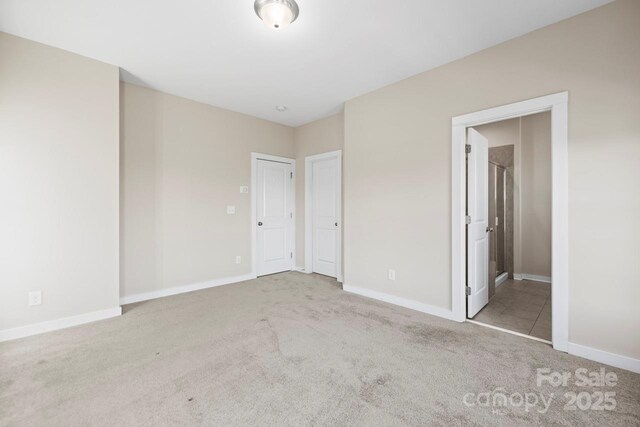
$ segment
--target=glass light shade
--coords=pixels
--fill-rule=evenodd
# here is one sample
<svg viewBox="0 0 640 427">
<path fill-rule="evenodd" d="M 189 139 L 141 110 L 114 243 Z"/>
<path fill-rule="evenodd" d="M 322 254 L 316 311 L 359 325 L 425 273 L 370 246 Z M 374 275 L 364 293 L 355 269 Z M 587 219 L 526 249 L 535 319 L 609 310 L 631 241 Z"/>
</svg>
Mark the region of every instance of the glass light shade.
<svg viewBox="0 0 640 427">
<path fill-rule="evenodd" d="M 293 0 L 257 0 L 255 6 L 255 10 L 258 15 L 268 27 L 276 29 L 282 28 L 288 25 L 296 19 L 298 14 L 298 7 Z"/>
</svg>

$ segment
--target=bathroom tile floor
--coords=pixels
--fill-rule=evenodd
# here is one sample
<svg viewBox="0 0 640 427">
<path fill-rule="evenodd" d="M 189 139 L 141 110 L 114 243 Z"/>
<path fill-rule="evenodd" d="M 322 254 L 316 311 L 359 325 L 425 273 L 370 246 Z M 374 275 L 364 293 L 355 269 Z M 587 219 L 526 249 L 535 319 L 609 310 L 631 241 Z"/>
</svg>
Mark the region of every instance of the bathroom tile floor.
<svg viewBox="0 0 640 427">
<path fill-rule="evenodd" d="M 543 339 L 551 341 L 551 284 L 527 280 L 518 281 L 509 279 L 496 288 L 496 292 L 489 302 L 472 320 Z"/>
</svg>

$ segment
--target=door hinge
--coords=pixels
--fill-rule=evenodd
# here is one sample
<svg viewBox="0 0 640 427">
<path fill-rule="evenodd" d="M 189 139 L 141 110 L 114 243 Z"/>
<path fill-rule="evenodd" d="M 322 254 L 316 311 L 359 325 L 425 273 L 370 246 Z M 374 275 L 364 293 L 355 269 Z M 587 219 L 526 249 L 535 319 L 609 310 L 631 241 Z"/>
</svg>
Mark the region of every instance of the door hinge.
<svg viewBox="0 0 640 427">
<path fill-rule="evenodd" d="M 291 171 L 290 173 L 290 177 L 292 180 L 293 176 L 293 174 Z"/>
<path fill-rule="evenodd" d="M 290 256 L 291 260 L 292 259 L 292 255 L 293 255 L 291 251 Z"/>
<path fill-rule="evenodd" d="M 470 296 L 471 294 L 471 288 L 468 286 L 466 286 L 465 289 L 466 296 Z"/>
<path fill-rule="evenodd" d="M 471 217 L 469 216 L 465 216 L 465 224 L 467 225 L 471 224 Z"/>
<path fill-rule="evenodd" d="M 466 144 L 465 147 L 465 153 L 467 154 L 471 153 L 471 146 L 470 144 Z"/>
</svg>

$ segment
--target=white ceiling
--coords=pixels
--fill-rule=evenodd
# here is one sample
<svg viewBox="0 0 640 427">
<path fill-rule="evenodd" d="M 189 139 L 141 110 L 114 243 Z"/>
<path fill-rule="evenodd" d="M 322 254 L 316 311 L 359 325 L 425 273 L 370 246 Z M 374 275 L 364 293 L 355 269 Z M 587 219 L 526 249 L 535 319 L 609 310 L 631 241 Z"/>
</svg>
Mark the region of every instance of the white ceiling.
<svg viewBox="0 0 640 427">
<path fill-rule="evenodd" d="M 0 0 L 0 30 L 120 66 L 122 79 L 180 96 L 292 126 L 296 126 L 339 112 L 346 100 L 609 2 L 604 0 L 298 0 L 301 15 L 291 26 L 277 31 L 265 27 L 254 13 L 252 0 Z M 276 112 L 275 105 L 287 105 L 287 112 Z"/>
</svg>

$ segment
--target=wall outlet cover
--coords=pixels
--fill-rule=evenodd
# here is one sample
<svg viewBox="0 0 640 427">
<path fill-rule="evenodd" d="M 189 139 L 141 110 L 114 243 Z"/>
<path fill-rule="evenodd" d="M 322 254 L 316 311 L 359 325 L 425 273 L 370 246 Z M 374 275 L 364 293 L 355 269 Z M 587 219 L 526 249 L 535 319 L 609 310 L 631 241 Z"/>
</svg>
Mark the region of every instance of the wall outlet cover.
<svg viewBox="0 0 640 427">
<path fill-rule="evenodd" d="M 389 269 L 388 272 L 388 279 L 394 281 L 395 281 L 396 277 L 396 273 L 395 269 Z"/>
<path fill-rule="evenodd" d="M 241 186 L 240 189 L 240 193 L 248 193 L 249 191 L 249 187 L 247 186 Z"/>
<path fill-rule="evenodd" d="M 241 256 L 236 256 L 235 259 L 235 263 L 237 264 L 241 264 Z"/>
<path fill-rule="evenodd" d="M 230 206 L 232 205 L 228 206 L 227 207 L 227 214 L 235 214 L 235 206 Z"/>
<path fill-rule="evenodd" d="M 42 292 L 40 291 L 32 291 L 34 292 L 29 292 L 28 297 L 28 302 L 29 306 L 34 306 L 43 304 L 42 303 Z"/>
</svg>

